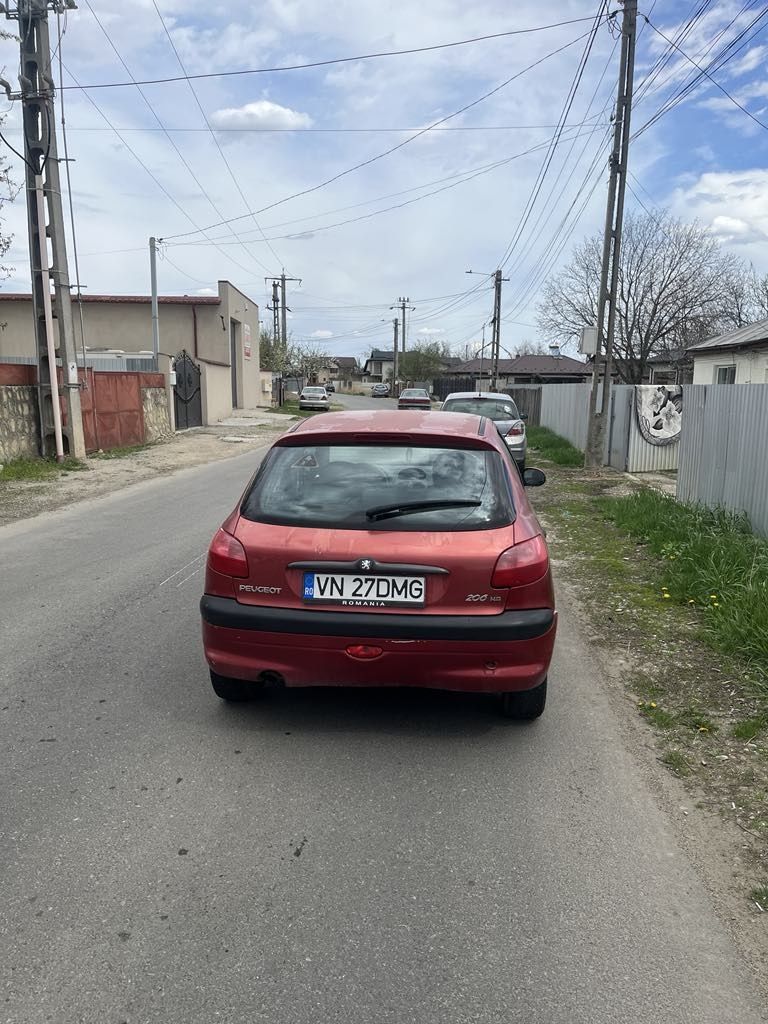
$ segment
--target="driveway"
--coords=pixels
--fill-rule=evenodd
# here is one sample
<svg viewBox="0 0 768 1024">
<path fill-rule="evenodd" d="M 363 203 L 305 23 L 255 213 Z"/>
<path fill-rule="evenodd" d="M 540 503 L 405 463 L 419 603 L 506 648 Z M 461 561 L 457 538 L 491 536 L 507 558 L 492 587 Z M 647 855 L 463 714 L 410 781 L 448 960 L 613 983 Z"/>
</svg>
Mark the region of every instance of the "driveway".
<svg viewBox="0 0 768 1024">
<path fill-rule="evenodd" d="M 498 718 L 487 698 L 434 693 L 322 691 L 274 692 L 249 707 L 226 707 L 212 696 L 201 652 L 197 606 L 205 545 L 259 461 L 253 452 L 179 473 L 0 530 L 0 609 L 4 655 L 0 662 L 0 736 L 4 766 L 0 813 L 3 896 L 0 908 L 0 1020 L 9 1024 L 121 1024 L 353 1021 L 357 1024 L 755 1024 L 762 1019 L 757 994 L 650 784 L 648 770 L 627 750 L 603 680 L 581 634 L 574 597 L 561 593 L 561 631 L 551 677 L 551 704 L 538 724 L 520 727 Z"/>
</svg>

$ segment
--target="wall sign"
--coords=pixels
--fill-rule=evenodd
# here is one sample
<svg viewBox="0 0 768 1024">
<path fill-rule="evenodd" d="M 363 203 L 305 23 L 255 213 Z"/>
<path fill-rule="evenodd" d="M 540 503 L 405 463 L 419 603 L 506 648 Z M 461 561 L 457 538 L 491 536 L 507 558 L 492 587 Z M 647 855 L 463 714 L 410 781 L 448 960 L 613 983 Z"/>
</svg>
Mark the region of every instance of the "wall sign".
<svg viewBox="0 0 768 1024">
<path fill-rule="evenodd" d="M 251 335 L 251 326 L 245 323 L 242 325 L 243 335 L 243 346 L 244 358 L 250 360 L 252 356 Z"/>
</svg>

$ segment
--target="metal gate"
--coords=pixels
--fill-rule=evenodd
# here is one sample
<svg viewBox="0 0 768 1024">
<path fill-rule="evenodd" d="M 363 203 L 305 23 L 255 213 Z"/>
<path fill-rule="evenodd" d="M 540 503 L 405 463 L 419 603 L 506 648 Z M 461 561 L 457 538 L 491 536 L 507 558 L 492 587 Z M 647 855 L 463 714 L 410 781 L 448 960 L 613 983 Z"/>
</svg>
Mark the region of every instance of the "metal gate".
<svg viewBox="0 0 768 1024">
<path fill-rule="evenodd" d="M 202 372 L 185 349 L 175 357 L 176 383 L 174 387 L 174 399 L 176 423 L 176 429 L 181 430 L 202 425 L 202 407 L 200 377 Z"/>
</svg>

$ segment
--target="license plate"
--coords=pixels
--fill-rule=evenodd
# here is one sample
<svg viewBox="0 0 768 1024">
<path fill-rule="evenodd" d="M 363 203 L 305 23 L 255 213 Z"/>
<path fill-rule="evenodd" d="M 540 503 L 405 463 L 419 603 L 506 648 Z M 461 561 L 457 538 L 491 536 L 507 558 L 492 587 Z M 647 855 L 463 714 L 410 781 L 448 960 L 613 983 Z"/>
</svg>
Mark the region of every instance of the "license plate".
<svg viewBox="0 0 768 1024">
<path fill-rule="evenodd" d="M 379 607 L 394 606 L 419 607 L 425 604 L 425 578 L 412 576 L 380 576 L 328 574 L 313 572 L 304 572 L 303 597 L 306 602 L 365 607 Z"/>
</svg>

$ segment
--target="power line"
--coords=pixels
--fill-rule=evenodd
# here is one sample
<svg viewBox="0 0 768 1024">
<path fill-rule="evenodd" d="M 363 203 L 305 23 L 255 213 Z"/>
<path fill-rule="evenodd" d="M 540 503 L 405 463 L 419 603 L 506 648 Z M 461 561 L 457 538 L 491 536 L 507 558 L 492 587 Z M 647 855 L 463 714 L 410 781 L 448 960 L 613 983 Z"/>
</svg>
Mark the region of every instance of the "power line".
<svg viewBox="0 0 768 1024">
<path fill-rule="evenodd" d="M 140 85 L 136 83 L 136 89 L 159 126 L 158 130 L 162 131 L 193 180 L 217 216 L 223 216 L 217 205 L 197 176 L 181 151 L 164 126 L 153 105 Z M 135 82 L 135 77 L 97 14 L 91 6 L 90 0 L 85 0 L 85 4 L 123 67 Z M 251 258 L 264 270 L 269 274 L 269 268 L 256 256 L 248 249 L 237 233 L 234 228 L 230 227 L 230 232 L 242 247 L 247 256 Z"/>
<path fill-rule="evenodd" d="M 370 219 L 381 214 L 401 209 L 456 187 L 508 164 L 520 158 L 543 148 L 548 144 L 544 142 L 524 151 L 502 159 L 470 173 L 466 172 L 461 180 L 455 181 L 411 199 L 384 208 L 329 224 L 321 225 L 292 233 L 263 239 L 268 242 L 278 240 L 288 240 L 300 238 L 305 234 L 315 235 L 320 232 Z M 177 246 L 195 246 L 212 244 L 208 241 L 195 241 L 171 242 Z M 225 245 L 235 244 L 221 240 L 221 236 L 216 236 L 216 240 Z M 591 136 L 598 128 L 584 134 Z"/>
<path fill-rule="evenodd" d="M 479 42 L 534 33 L 590 21 L 590 17 L 571 19 L 530 28 L 510 30 L 438 44 L 395 50 L 374 52 L 365 54 L 289 65 L 221 72 L 211 72 L 142 80 L 138 83 L 127 82 L 96 83 L 83 86 L 65 86 L 65 88 L 84 88 L 91 89 L 122 88 L 137 84 L 144 85 L 152 85 L 172 83 L 191 79 L 195 80 L 253 75 L 310 69 L 345 63 L 389 57 L 423 53 L 473 44 Z"/>
<path fill-rule="evenodd" d="M 327 128 L 305 127 L 245 127 L 229 128 L 216 125 L 214 129 L 217 133 L 246 134 L 374 134 L 392 133 L 396 134 L 419 131 L 419 127 L 339 127 Z M 489 125 L 470 125 L 435 127 L 432 132 L 471 132 L 552 129 L 557 128 L 556 124 L 539 123 L 535 124 Z M 140 126 L 118 126 L 121 132 L 136 133 L 168 132 L 173 133 L 207 133 L 211 130 L 207 127 L 176 127 L 165 125 L 164 127 Z M 81 126 L 68 129 L 77 132 L 100 132 L 112 130 L 101 126 Z M 12 131 L 21 131 L 14 127 Z"/>
<path fill-rule="evenodd" d="M 282 198 L 256 211 L 256 214 L 260 214 L 292 200 L 315 192 L 340 179 L 401 149 L 436 127 L 478 105 L 503 89 L 514 81 L 552 57 L 564 51 L 591 33 L 585 33 L 538 59 L 481 96 L 426 127 L 394 146 L 386 150 L 341 171 L 326 180 Z M 172 238 L 184 237 L 198 232 L 185 232 L 167 237 Z M 204 230 L 210 230 L 223 222 L 217 224 L 209 225 Z M 230 221 L 245 219 L 241 216 Z"/>
<path fill-rule="evenodd" d="M 162 183 L 148 166 L 124 138 L 120 132 L 112 123 L 109 118 L 85 89 L 81 89 L 82 93 L 115 134 L 125 148 L 134 158 L 166 197 L 195 228 L 198 232 L 205 233 L 206 229 L 198 227 L 195 220 L 184 208 L 173 195 Z M 242 264 L 215 243 L 214 244 L 216 249 L 233 264 L 249 274 L 254 272 Z M 64 66 L 69 76 L 76 83 L 77 79 L 69 68 L 65 65 Z"/>
<path fill-rule="evenodd" d="M 247 211 L 278 264 L 282 266 L 282 261 L 270 243 L 266 238 L 256 218 L 237 178 L 212 128 L 181 58 L 168 29 L 165 21 L 157 5 L 156 0 L 152 0 L 154 8 L 161 22 L 165 34 L 178 62 L 191 93 L 222 159 Z"/>
<path fill-rule="evenodd" d="M 738 100 L 723 86 L 704 68 L 674 43 L 659 29 L 652 22 L 646 21 L 654 31 L 671 45 L 705 77 L 718 89 L 737 107 L 747 115 L 752 120 L 762 128 L 768 131 L 768 125 L 755 115 Z M 647 126 L 643 126 L 638 133 L 639 134 L 656 119 L 652 119 Z M 768 10 L 767 8 L 760 17 L 764 17 Z"/>
<path fill-rule="evenodd" d="M 598 28 L 603 18 L 603 13 L 607 6 L 607 0 L 602 0 L 594 18 L 592 27 L 587 35 L 587 41 L 565 101 L 558 123 L 558 128 L 552 140 L 522 214 L 512 238 L 499 262 L 499 267 L 504 267 L 508 262 L 524 231 L 540 193 L 573 103 L 595 40 Z"/>
</svg>

